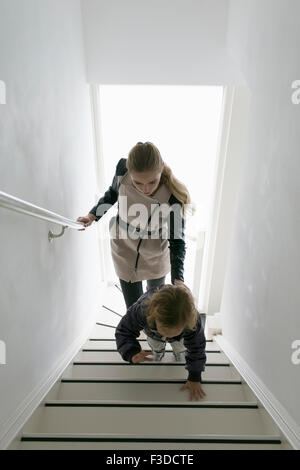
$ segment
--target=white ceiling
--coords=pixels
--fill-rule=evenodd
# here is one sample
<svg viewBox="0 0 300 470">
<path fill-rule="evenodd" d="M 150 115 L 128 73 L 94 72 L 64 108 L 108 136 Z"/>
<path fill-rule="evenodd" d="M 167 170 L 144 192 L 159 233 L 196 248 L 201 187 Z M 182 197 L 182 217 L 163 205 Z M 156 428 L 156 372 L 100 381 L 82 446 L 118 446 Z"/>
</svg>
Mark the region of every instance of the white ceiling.
<svg viewBox="0 0 300 470">
<path fill-rule="evenodd" d="M 226 44 L 229 0 L 86 0 L 82 0 L 82 5 L 88 81 L 105 84 L 221 84 L 234 83 L 240 80 L 239 73 L 227 53 Z"/>
</svg>

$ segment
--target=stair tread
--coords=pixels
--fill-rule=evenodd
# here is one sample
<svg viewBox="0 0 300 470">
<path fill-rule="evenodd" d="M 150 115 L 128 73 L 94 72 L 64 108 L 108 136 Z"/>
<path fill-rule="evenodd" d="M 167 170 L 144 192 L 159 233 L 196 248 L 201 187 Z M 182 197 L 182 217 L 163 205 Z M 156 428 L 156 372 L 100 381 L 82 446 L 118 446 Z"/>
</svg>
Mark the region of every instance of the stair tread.
<svg viewBox="0 0 300 470">
<path fill-rule="evenodd" d="M 217 443 L 167 442 L 157 442 L 153 443 L 149 442 L 136 442 L 132 443 L 128 442 L 116 442 L 112 441 L 98 442 L 53 442 L 49 441 L 27 442 L 21 442 L 17 450 L 111 450 L 115 451 L 122 450 L 160 450 L 164 451 L 171 450 L 250 450 L 281 450 L 281 443 L 276 444 L 266 443 L 266 436 L 264 436 L 264 440 L 261 439 L 262 444 L 257 442 L 257 436 L 255 443 L 237 443 L 237 441 L 233 443 Z"/>
<path fill-rule="evenodd" d="M 137 438 L 141 437 L 150 438 L 154 435 L 157 439 L 168 438 L 177 438 L 182 439 L 197 438 L 209 435 L 238 435 L 242 436 L 273 435 L 278 435 L 278 430 L 276 426 L 272 426 L 272 432 L 266 428 L 260 413 L 259 409 L 248 409 L 200 408 L 188 407 L 176 408 L 176 414 L 173 408 L 156 408 L 140 407 L 136 408 L 120 407 L 43 407 L 39 419 L 28 422 L 22 432 L 26 433 L 37 432 L 41 433 L 66 434 L 101 434 L 112 437 L 119 436 Z"/>
<path fill-rule="evenodd" d="M 127 383 L 119 383 L 118 385 L 111 383 L 66 383 L 62 382 L 59 387 L 58 393 L 55 398 L 61 400 L 129 400 L 137 402 L 144 401 L 160 402 L 164 401 L 169 403 L 174 402 L 182 402 L 186 401 L 186 394 L 180 391 L 180 385 L 171 383 L 151 384 L 139 383 L 135 384 Z M 222 401 L 227 403 L 236 402 L 247 402 L 248 400 L 244 392 L 244 388 L 241 384 L 227 385 L 202 384 L 202 386 L 206 394 L 202 401 Z"/>
<path fill-rule="evenodd" d="M 153 364 L 152 365 L 138 364 L 133 365 L 124 363 L 124 365 L 73 365 L 66 369 L 63 377 L 68 378 L 98 378 L 109 379 L 113 378 L 118 379 L 136 379 L 141 381 L 145 379 L 160 380 L 187 380 L 188 373 L 184 365 L 179 364 L 174 366 L 173 365 Z M 233 367 L 215 366 L 206 366 L 205 370 L 202 374 L 202 380 L 240 380 L 241 378 L 237 371 Z"/>
</svg>

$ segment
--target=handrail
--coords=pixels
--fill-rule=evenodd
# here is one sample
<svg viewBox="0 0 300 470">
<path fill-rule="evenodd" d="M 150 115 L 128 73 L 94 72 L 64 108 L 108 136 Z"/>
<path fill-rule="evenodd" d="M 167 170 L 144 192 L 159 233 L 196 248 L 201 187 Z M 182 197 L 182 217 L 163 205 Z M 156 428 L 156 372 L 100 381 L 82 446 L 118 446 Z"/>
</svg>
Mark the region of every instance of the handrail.
<svg viewBox="0 0 300 470">
<path fill-rule="evenodd" d="M 63 227 L 62 231 L 58 236 L 49 231 L 48 236 L 49 241 L 52 241 L 52 239 L 57 237 L 62 236 L 66 228 L 79 229 L 85 225 L 83 223 L 77 222 L 50 211 L 37 206 L 6 193 L 0 191 L 0 206 L 10 210 L 22 213 L 28 215 L 60 225 Z"/>
</svg>

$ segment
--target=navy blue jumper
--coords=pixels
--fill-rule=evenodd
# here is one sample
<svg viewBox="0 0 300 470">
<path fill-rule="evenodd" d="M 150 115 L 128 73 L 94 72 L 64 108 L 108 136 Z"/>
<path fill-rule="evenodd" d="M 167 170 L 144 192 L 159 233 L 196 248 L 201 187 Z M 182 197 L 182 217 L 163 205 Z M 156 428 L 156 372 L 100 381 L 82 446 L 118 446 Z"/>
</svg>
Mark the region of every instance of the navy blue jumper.
<svg viewBox="0 0 300 470">
<path fill-rule="evenodd" d="M 206 342 L 203 326 L 201 320 L 200 314 L 198 312 L 196 325 L 194 330 L 184 329 L 179 336 L 171 338 L 166 338 L 160 335 L 155 326 L 151 329 L 147 322 L 147 307 L 146 303 L 149 297 L 165 286 L 161 286 L 150 289 L 139 298 L 127 311 L 117 326 L 115 334 L 118 351 L 125 361 L 132 363 L 132 357 L 141 351 L 141 347 L 138 338 L 142 329 L 148 337 L 149 336 L 157 340 L 170 342 L 179 341 L 183 338 L 183 342 L 186 349 L 185 355 L 186 359 L 186 365 L 185 367 L 188 371 L 188 380 L 194 382 L 202 382 L 201 372 L 205 370 L 206 356 L 205 352 Z"/>
</svg>

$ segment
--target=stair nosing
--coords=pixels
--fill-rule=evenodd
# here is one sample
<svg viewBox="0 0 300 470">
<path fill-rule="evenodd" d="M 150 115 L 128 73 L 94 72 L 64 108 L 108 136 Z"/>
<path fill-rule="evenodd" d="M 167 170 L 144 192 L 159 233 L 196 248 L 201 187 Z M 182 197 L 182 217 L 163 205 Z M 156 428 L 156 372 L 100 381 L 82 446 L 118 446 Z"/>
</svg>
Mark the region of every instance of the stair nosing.
<svg viewBox="0 0 300 470">
<path fill-rule="evenodd" d="M 148 383 L 155 384 L 153 383 L 162 384 L 185 384 L 187 380 L 183 379 L 182 380 L 176 379 L 164 379 L 160 380 L 156 379 L 150 380 L 152 379 L 132 379 L 106 378 L 108 379 L 94 377 L 86 378 L 71 378 L 65 377 L 61 379 L 61 383 Z M 239 379 L 233 380 L 235 379 L 230 379 L 227 381 L 223 379 L 219 381 L 217 380 L 202 380 L 201 384 L 216 384 L 225 385 L 230 384 L 237 385 L 242 385 L 242 381 Z"/>
<path fill-rule="evenodd" d="M 118 350 L 116 349 L 81 349 L 81 352 L 118 352 Z M 222 351 L 220 350 L 205 350 L 205 353 L 222 353 Z M 165 353 L 171 353 L 174 351 L 168 350 L 166 350 Z M 144 351 L 151 352 L 151 349 L 146 349 L 148 350 L 143 349 L 146 350 Z"/>
<path fill-rule="evenodd" d="M 226 443 L 273 444 L 282 444 L 281 438 L 276 434 L 259 435 L 255 436 L 251 435 L 245 435 L 242 439 L 240 435 L 231 435 L 224 437 L 224 435 L 203 435 L 200 437 L 191 436 L 166 438 L 166 437 L 144 438 L 132 435 L 116 435 L 110 436 L 99 434 L 86 434 L 81 436 L 77 434 L 64 434 L 42 433 L 23 433 L 21 440 L 22 442 L 35 441 L 41 441 L 82 442 L 161 442 L 169 443 L 173 442 L 188 443 Z"/>
<path fill-rule="evenodd" d="M 116 341 L 116 339 L 114 338 L 90 338 L 86 341 Z M 146 341 L 147 343 L 147 339 L 141 338 L 137 338 L 138 341 Z M 214 342 L 214 340 L 206 340 L 206 344 L 208 342 Z"/>
<path fill-rule="evenodd" d="M 91 366 L 98 365 L 123 366 L 147 366 L 145 367 L 152 366 L 178 366 L 176 367 L 181 366 L 181 367 L 185 365 L 185 362 L 173 362 L 175 363 L 169 362 L 156 362 L 150 363 L 152 362 L 138 363 L 132 364 L 128 362 L 104 362 L 94 361 L 96 362 L 88 361 L 73 361 L 72 363 L 74 366 L 79 365 L 87 365 Z M 229 367 L 232 365 L 229 363 L 213 363 L 207 364 L 206 362 L 205 367 Z"/>
<path fill-rule="evenodd" d="M 158 402 L 151 402 L 147 401 L 141 402 L 137 402 L 121 400 L 120 401 L 116 400 L 48 400 L 43 405 L 47 407 L 115 407 L 142 408 L 146 407 L 151 408 L 216 408 L 249 409 L 258 409 L 258 403 L 253 401 L 245 402 L 234 402 L 230 403 L 220 402 L 200 402 L 202 401 L 194 402 L 174 402 L 170 403 Z"/>
</svg>

